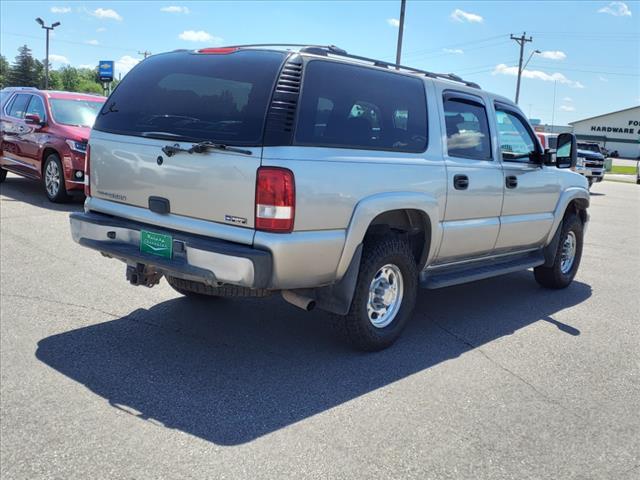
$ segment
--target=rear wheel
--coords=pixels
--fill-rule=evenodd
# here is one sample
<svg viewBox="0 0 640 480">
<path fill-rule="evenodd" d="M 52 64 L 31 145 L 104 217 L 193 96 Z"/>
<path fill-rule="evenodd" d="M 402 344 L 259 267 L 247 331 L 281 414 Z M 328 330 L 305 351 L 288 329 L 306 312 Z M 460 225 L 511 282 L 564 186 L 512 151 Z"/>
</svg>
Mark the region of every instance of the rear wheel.
<svg viewBox="0 0 640 480">
<path fill-rule="evenodd" d="M 63 168 L 59 158 L 56 154 L 51 154 L 46 158 L 43 173 L 43 178 L 46 194 L 49 200 L 55 203 L 63 203 L 69 200 L 65 185 Z"/>
<path fill-rule="evenodd" d="M 0 168 L 0 183 L 4 182 L 4 181 L 6 178 L 7 174 L 7 170 Z"/>
<path fill-rule="evenodd" d="M 561 235 L 553 265 L 548 267 L 542 266 L 534 268 L 534 275 L 537 282 L 546 288 L 559 289 L 567 287 L 573 280 L 577 272 L 580 263 L 583 245 L 583 225 L 580 219 L 574 214 L 570 214 L 563 221 Z"/>
<path fill-rule="evenodd" d="M 396 341 L 413 313 L 417 292 L 417 266 L 409 244 L 405 241 L 395 237 L 383 237 L 382 239 L 365 245 L 353 299 L 348 313 L 344 316 L 333 315 L 334 325 L 342 336 L 357 349 L 365 351 L 377 351 L 388 347 Z"/>
</svg>

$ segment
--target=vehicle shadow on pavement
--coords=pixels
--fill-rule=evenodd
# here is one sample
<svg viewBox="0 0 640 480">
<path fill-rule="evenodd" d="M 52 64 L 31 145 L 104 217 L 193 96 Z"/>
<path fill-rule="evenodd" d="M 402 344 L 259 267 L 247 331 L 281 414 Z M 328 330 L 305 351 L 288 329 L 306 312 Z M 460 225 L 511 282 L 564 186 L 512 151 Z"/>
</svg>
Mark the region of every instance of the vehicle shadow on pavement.
<svg viewBox="0 0 640 480">
<path fill-rule="evenodd" d="M 553 319 L 553 314 L 582 302 L 591 295 L 591 287 L 577 281 L 563 291 L 549 291 L 537 286 L 530 272 L 520 272 L 509 276 L 436 291 L 421 291 L 415 316 L 399 341 L 386 351 L 370 354 L 354 352 L 334 337 L 327 326 L 328 315 L 318 310 L 307 314 L 287 304 L 278 296 L 265 299 L 226 299 L 192 300 L 180 297 L 159 304 L 148 310 L 139 309 L 124 317 L 44 338 L 39 342 L 36 355 L 39 360 L 108 400 L 112 406 L 137 416 L 221 445 L 242 444 L 300 421 L 452 358 L 539 321 L 549 322 L 558 327 L 558 333 L 571 343 L 581 331 Z"/>
<path fill-rule="evenodd" d="M 68 203 L 58 204 L 49 201 L 45 193 L 42 182 L 12 175 L 8 175 L 4 182 L 0 184 L 0 195 L 4 196 L 1 202 L 12 201 L 17 201 L 27 203 L 36 207 L 65 212 L 82 211 L 83 207 L 84 197 L 71 198 Z"/>
</svg>

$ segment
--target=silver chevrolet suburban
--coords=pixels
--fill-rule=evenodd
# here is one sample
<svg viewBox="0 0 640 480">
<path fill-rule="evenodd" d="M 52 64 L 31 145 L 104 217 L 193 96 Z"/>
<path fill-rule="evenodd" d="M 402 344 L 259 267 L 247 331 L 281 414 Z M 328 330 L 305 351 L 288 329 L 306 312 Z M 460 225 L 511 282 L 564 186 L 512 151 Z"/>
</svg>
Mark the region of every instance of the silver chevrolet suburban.
<svg viewBox="0 0 640 480">
<path fill-rule="evenodd" d="M 572 134 L 560 134 L 556 150 L 544 150 L 518 105 L 451 74 L 438 74 L 353 55 L 333 46 L 252 45 L 166 53 L 149 57 L 133 69 L 113 92 L 98 115 L 87 149 L 86 211 L 69 216 L 74 241 L 126 263 L 126 275 L 131 284 L 152 287 L 164 277 L 175 290 L 187 296 L 263 296 L 279 291 L 286 301 L 308 311 L 315 306 L 330 312 L 338 329 L 358 350 L 378 350 L 393 344 L 412 315 L 419 287 L 434 289 L 531 268 L 538 283 L 547 288 L 566 288 L 572 281 L 580 264 L 589 198 L 586 179 L 570 170 L 576 161 L 576 140 Z"/>
</svg>

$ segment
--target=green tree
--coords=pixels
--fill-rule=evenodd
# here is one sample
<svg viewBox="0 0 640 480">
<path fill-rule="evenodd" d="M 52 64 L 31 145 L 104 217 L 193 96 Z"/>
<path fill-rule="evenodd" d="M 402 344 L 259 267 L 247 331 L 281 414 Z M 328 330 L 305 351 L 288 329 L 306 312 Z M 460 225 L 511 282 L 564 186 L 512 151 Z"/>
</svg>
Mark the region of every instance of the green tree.
<svg viewBox="0 0 640 480">
<path fill-rule="evenodd" d="M 70 66 L 66 66 L 61 68 L 59 72 L 64 90 L 74 92 L 78 91 L 80 84 L 80 76 L 77 69 Z"/>
<path fill-rule="evenodd" d="M 49 73 L 49 89 L 52 90 L 62 90 L 63 88 L 63 84 L 61 75 L 59 71 L 55 70 L 50 70 Z"/>
<path fill-rule="evenodd" d="M 39 87 L 41 82 L 41 62 L 34 59 L 27 45 L 24 45 L 18 49 L 19 54 L 15 58 L 15 62 L 9 69 L 7 86 L 14 86 Z"/>
<path fill-rule="evenodd" d="M 4 88 L 6 85 L 7 87 L 9 68 L 10 68 L 8 62 L 4 56 L 0 55 L 0 88 Z"/>
</svg>

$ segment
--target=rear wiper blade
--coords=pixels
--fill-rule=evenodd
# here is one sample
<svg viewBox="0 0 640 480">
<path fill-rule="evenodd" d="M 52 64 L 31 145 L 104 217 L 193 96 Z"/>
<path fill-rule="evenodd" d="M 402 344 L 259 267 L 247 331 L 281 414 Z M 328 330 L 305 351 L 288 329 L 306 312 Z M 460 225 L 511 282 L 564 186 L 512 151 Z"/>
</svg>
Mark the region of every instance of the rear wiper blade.
<svg viewBox="0 0 640 480">
<path fill-rule="evenodd" d="M 179 144 L 167 145 L 162 148 L 163 153 L 170 157 L 176 153 L 181 152 L 185 152 L 190 154 L 197 153 L 203 153 L 210 149 L 214 149 L 244 154 L 247 155 L 252 155 L 252 151 L 222 144 L 206 141 L 197 143 L 194 143 L 190 148 L 186 149 L 182 148 Z"/>
</svg>

